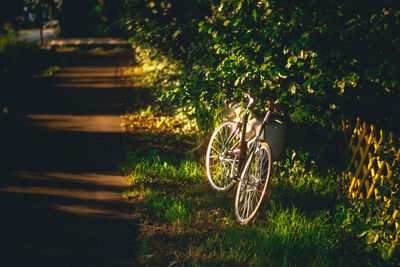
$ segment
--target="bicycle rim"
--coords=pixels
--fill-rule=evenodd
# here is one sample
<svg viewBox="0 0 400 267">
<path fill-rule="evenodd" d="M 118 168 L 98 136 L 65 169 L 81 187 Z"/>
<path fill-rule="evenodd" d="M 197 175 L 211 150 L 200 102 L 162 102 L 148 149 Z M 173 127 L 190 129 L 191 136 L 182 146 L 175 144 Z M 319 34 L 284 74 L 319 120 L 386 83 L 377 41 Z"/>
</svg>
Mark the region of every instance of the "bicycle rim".
<svg viewBox="0 0 400 267">
<path fill-rule="evenodd" d="M 238 162 L 238 154 L 237 156 L 232 152 L 239 147 L 240 141 L 239 129 L 236 129 L 236 122 L 227 121 L 218 126 L 211 137 L 208 147 L 206 157 L 206 162 L 207 176 L 212 188 L 218 191 L 224 191 L 230 189 L 235 181 L 231 177 L 237 172 Z"/>
<path fill-rule="evenodd" d="M 271 161 L 271 151 L 267 143 L 262 142 L 257 147 L 253 154 L 248 159 L 242 172 L 241 179 L 238 185 L 235 202 L 235 214 L 238 221 L 242 224 L 246 224 L 254 218 L 259 208 L 266 193 L 270 178 L 272 162 Z"/>
</svg>

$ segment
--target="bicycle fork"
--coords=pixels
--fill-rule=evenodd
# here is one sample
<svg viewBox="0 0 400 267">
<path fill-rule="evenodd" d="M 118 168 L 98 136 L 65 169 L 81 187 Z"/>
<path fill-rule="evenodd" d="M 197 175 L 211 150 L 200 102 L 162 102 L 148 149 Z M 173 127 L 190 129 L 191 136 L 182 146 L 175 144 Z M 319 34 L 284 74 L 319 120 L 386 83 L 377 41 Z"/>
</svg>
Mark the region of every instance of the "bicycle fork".
<svg viewBox="0 0 400 267">
<path fill-rule="evenodd" d="M 247 108 L 246 111 L 244 115 L 243 120 L 241 127 L 242 127 L 241 137 L 240 141 L 241 140 L 240 150 L 238 168 L 238 172 L 237 176 L 241 176 L 240 175 L 244 166 L 246 156 L 247 142 L 245 137 L 246 137 L 247 126 L 248 118 Z"/>
</svg>

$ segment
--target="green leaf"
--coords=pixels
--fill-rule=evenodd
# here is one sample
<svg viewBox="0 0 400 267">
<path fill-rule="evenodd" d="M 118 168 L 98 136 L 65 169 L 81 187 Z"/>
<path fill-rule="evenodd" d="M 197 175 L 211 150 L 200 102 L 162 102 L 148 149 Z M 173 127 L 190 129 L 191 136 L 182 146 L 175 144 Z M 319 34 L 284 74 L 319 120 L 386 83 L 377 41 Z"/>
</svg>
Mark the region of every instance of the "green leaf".
<svg viewBox="0 0 400 267">
<path fill-rule="evenodd" d="M 394 251 L 395 252 L 397 245 L 397 243 L 393 241 L 392 242 L 392 243 L 388 251 L 382 255 L 385 260 L 389 260 L 392 259 L 393 255 Z"/>
<path fill-rule="evenodd" d="M 224 20 L 223 26 L 225 26 L 225 27 L 229 25 L 231 21 L 230 20 L 226 20 L 225 22 Z"/>
<path fill-rule="evenodd" d="M 317 67 L 321 66 L 322 62 L 322 60 L 320 58 L 316 57 L 311 59 L 311 64 L 316 67 Z"/>
<path fill-rule="evenodd" d="M 265 71 L 269 66 L 269 64 L 262 64 L 260 68 L 261 71 Z"/>
<path fill-rule="evenodd" d="M 93 9 L 94 12 L 99 13 L 102 11 L 102 7 L 100 5 L 96 5 Z"/>
<path fill-rule="evenodd" d="M 240 18 L 236 20 L 233 25 L 235 27 L 243 20 Z"/>
<path fill-rule="evenodd" d="M 353 25 L 351 26 L 345 30 L 348 32 L 351 31 L 358 25 Z"/>
<path fill-rule="evenodd" d="M 338 83 L 337 81 L 337 86 L 342 89 L 344 89 L 345 85 L 345 81 L 339 81 Z"/>
<path fill-rule="evenodd" d="M 301 87 L 305 88 L 309 85 L 311 84 L 312 80 L 311 78 L 309 79 L 301 85 L 303 86 Z"/>
<path fill-rule="evenodd" d="M 371 227 L 382 227 L 384 225 L 384 221 L 380 219 L 376 218 L 373 218 L 370 223 Z"/>
<path fill-rule="evenodd" d="M 199 32 L 200 32 L 207 33 L 205 32 L 211 33 L 211 26 L 203 21 L 202 21 L 198 23 L 199 27 Z"/>
<path fill-rule="evenodd" d="M 255 10 L 253 10 L 253 16 L 256 21 L 258 17 L 257 11 Z"/>
<path fill-rule="evenodd" d="M 225 73 L 231 73 L 233 69 L 232 67 L 224 67 L 222 71 Z"/>
<path fill-rule="evenodd" d="M 356 224 L 352 226 L 352 230 L 354 231 L 357 236 L 361 237 L 367 234 L 370 229 L 370 228 L 367 224 L 363 223 L 358 223 L 360 224 Z"/>
<path fill-rule="evenodd" d="M 222 2 L 218 9 L 219 13 L 220 12 L 223 10 L 224 6 L 224 2 Z"/>
<path fill-rule="evenodd" d="M 297 57 L 296 56 L 292 56 L 288 58 L 287 63 L 296 63 L 297 61 Z"/>
<path fill-rule="evenodd" d="M 366 243 L 369 244 L 374 244 L 378 241 L 379 237 L 379 234 L 376 232 L 371 230 L 369 231 L 368 232 L 366 236 Z"/>
</svg>

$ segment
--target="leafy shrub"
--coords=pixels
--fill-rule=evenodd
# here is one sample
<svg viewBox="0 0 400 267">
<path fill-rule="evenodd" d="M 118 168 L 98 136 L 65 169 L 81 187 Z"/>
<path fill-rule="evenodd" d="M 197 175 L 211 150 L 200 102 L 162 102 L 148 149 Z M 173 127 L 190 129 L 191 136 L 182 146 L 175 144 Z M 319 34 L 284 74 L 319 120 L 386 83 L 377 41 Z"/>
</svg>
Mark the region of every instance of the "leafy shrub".
<svg viewBox="0 0 400 267">
<path fill-rule="evenodd" d="M 199 122 L 207 124 L 214 114 L 209 109 L 215 109 L 222 92 L 232 96 L 232 91 L 223 88 L 222 83 L 236 85 L 250 90 L 264 98 L 270 98 L 289 105 L 288 115 L 295 121 L 312 121 L 324 124 L 337 123 L 342 117 L 351 118 L 360 115 L 378 125 L 395 128 L 399 119 L 397 114 L 399 94 L 400 44 L 396 34 L 399 29 L 398 19 L 400 12 L 394 0 L 366 3 L 355 1 L 265 1 L 224 0 L 182 1 L 175 0 L 158 2 L 149 0 L 143 1 L 130 0 L 126 20 L 132 31 L 134 45 L 140 48 L 138 54 L 141 59 L 151 61 L 157 58 L 156 67 L 151 70 L 153 82 L 162 86 L 165 99 L 188 102 L 199 110 Z"/>
<path fill-rule="evenodd" d="M 323 127 L 338 129 L 342 119 L 353 119 L 358 116 L 380 128 L 399 132 L 400 74 L 400 41 L 398 37 L 400 9 L 396 1 L 389 0 L 370 2 L 321 0 L 246 1 L 242 0 L 156 1 L 128 0 L 126 21 L 132 32 L 132 41 L 139 59 L 145 64 L 149 82 L 159 88 L 162 99 L 193 106 L 199 129 L 203 132 L 209 131 L 221 105 L 221 96 L 234 97 L 234 91 L 229 87 L 237 86 L 251 91 L 260 97 L 258 108 L 263 109 L 262 99 L 272 99 L 285 105 L 292 124 L 314 128 L 320 139 L 326 137 Z M 296 142 L 296 135 L 307 133 L 292 131 L 291 144 L 309 165 L 314 160 L 319 164 L 325 161 L 328 168 L 340 161 L 332 161 L 332 155 L 343 158 L 344 153 L 337 153 L 337 132 L 330 134 L 325 142 L 310 138 L 309 142 Z M 336 219 L 343 224 L 342 214 L 354 214 L 361 210 L 366 215 L 371 209 L 360 207 L 358 201 L 337 208 Z M 307 182 L 314 176 L 308 172 L 312 166 L 305 166 L 304 170 L 295 169 L 289 161 L 281 175 L 302 176 Z M 343 225 L 346 230 L 362 218 L 357 215 Z M 314 180 L 312 187 L 325 186 Z M 362 237 L 375 236 L 362 232 Z M 363 203 L 368 206 L 377 207 L 372 203 Z M 390 252 L 391 245 L 382 251 Z M 340 181 L 333 181 L 337 188 Z M 318 149 L 326 151 L 319 154 Z M 382 243 L 386 248 L 388 243 Z"/>
<path fill-rule="evenodd" d="M 385 161 L 391 168 L 391 178 L 382 177 L 374 186 L 378 193 L 376 198 L 362 199 L 355 199 L 347 201 L 337 206 L 337 221 L 340 226 L 352 232 L 359 237 L 364 239 L 370 247 L 379 247 L 383 258 L 388 261 L 393 260 L 396 250 L 399 251 L 399 247 L 398 242 L 400 237 L 399 226 L 400 220 L 397 216 L 393 218 L 394 211 L 399 209 L 400 203 L 400 192 L 399 188 L 400 180 L 400 165 L 396 151 L 396 147 L 399 147 L 400 141 L 399 137 L 389 136 L 380 146 L 374 156 L 378 157 L 380 161 Z M 347 182 L 344 192 L 346 190 L 349 183 Z"/>
</svg>

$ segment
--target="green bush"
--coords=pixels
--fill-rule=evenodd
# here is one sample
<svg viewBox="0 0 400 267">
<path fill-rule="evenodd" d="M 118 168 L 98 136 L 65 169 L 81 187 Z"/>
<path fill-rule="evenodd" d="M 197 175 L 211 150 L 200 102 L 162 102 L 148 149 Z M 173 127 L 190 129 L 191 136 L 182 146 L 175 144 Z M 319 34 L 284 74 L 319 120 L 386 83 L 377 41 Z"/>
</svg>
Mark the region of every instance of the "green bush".
<svg viewBox="0 0 400 267">
<path fill-rule="evenodd" d="M 387 130 L 396 132 L 400 131 L 400 90 L 400 41 L 398 37 L 400 8 L 396 0 L 386 0 L 373 2 L 320 0 L 246 1 L 242 0 L 152 1 L 127 0 L 125 22 L 131 31 L 132 41 L 138 56 L 148 74 L 148 81 L 159 89 L 162 99 L 171 101 L 175 104 L 191 105 L 195 111 L 194 115 L 202 132 L 210 131 L 220 108 L 222 96 L 235 97 L 235 91 L 229 88 L 236 86 L 249 90 L 259 96 L 258 109 L 263 110 L 263 99 L 272 99 L 284 105 L 286 114 L 290 119 L 288 146 L 295 151 L 305 165 L 305 170 L 300 175 L 309 181 L 307 172 L 311 169 L 315 174 L 321 169 L 330 171 L 340 165 L 345 157 L 346 152 L 341 149 L 343 140 L 338 130 L 342 119 L 354 119 L 359 116 L 365 121 Z M 347 230 L 362 217 L 355 217 L 343 224 L 342 217 L 360 210 L 358 202 L 349 202 L 343 206 L 338 205 L 335 219 Z M 393 252 L 392 246 L 382 242 L 386 247 L 382 249 L 384 258 Z M 292 173 L 294 166 L 287 164 L 285 175 L 300 176 Z M 332 181 L 336 190 L 341 181 Z M 319 201 L 311 198 L 310 202 Z"/>
<path fill-rule="evenodd" d="M 371 247 L 378 247 L 381 252 L 382 258 L 388 261 L 393 259 L 393 256 L 400 252 L 400 248 L 398 242 L 400 237 L 400 233 L 396 226 L 400 222 L 400 218 L 392 218 L 394 211 L 400 207 L 400 164 L 397 158 L 396 149 L 400 144 L 400 140 L 399 136 L 393 136 L 386 139 L 381 145 L 378 150 L 374 155 L 383 161 L 387 162 L 391 168 L 392 175 L 390 179 L 383 178 L 374 185 L 378 191 L 377 195 L 380 199 L 374 197 L 367 199 L 353 199 L 337 206 L 336 216 L 338 225 L 350 231 L 361 238 Z M 383 198 L 390 199 L 390 202 L 385 202 Z M 347 181 L 347 186 L 344 188 L 345 192 L 350 181 Z"/>
<path fill-rule="evenodd" d="M 263 98 L 270 98 L 289 105 L 288 115 L 295 121 L 313 121 L 324 125 L 337 124 L 343 116 L 350 119 L 359 115 L 366 120 L 390 128 L 397 128 L 399 101 L 400 42 L 396 34 L 399 30 L 398 18 L 400 14 L 399 6 L 392 0 L 364 3 L 357 1 L 310 0 L 306 1 L 249 1 L 239 0 L 165 1 L 159 2 L 148 0 L 144 1 L 130 0 L 127 7 L 126 21 L 132 32 L 133 42 L 141 59 L 147 61 L 158 60 L 152 68 L 152 82 L 162 86 L 165 99 L 186 101 L 200 110 L 216 109 L 221 94 L 233 95 L 232 91 L 223 88 L 222 83 L 236 85 L 250 90 Z M 201 116 L 212 117 L 213 111 L 208 113 L 203 111 Z M 209 122 L 200 117 L 198 122 Z"/>
</svg>

